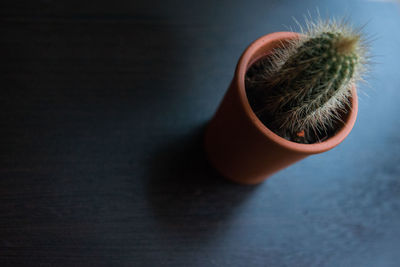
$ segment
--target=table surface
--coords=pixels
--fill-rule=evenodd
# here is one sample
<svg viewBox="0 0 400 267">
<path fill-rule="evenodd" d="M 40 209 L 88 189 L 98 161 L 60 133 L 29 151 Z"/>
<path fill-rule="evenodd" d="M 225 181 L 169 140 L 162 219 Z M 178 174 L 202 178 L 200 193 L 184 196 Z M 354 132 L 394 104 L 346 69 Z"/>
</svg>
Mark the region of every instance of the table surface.
<svg viewBox="0 0 400 267">
<path fill-rule="evenodd" d="M 15 1 L 0 2 L 1 135 L 0 142 L 0 266 L 353 266 L 400 266 L 400 104 L 400 5 L 389 1 L 264 1 L 60 1 Z M 286 30 L 294 25 L 293 16 L 301 20 L 308 10 L 315 16 L 317 6 L 323 18 L 331 16 L 345 17 L 357 27 L 366 24 L 364 30 L 371 40 L 372 63 L 367 83 L 359 86 L 360 102 L 359 115 L 354 129 L 344 142 L 331 151 L 310 157 L 278 173 L 259 186 L 241 186 L 225 181 L 206 162 L 202 148 L 203 131 L 226 91 L 239 56 L 250 42 L 267 33 Z"/>
</svg>

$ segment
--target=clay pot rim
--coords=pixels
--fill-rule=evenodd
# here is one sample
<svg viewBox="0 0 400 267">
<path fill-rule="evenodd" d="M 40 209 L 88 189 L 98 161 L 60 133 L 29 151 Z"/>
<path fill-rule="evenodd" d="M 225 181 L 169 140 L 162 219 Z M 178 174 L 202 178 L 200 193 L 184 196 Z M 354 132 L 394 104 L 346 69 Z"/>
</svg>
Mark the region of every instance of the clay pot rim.
<svg viewBox="0 0 400 267">
<path fill-rule="evenodd" d="M 345 120 L 344 126 L 333 136 L 322 142 L 311 144 L 303 144 L 290 141 L 283 138 L 276 134 L 265 126 L 258 118 L 253 111 L 248 101 L 245 88 L 245 75 L 249 66 L 254 62 L 254 54 L 263 47 L 274 43 L 278 44 L 283 40 L 292 39 L 297 38 L 299 34 L 294 32 L 276 32 L 261 37 L 249 45 L 242 55 L 237 65 L 233 82 L 238 85 L 234 87 L 239 91 L 240 102 L 245 112 L 247 117 L 260 132 L 280 146 L 284 147 L 289 150 L 301 153 L 310 154 L 320 153 L 331 149 L 343 141 L 352 129 L 356 120 L 358 108 L 358 101 L 355 85 L 352 89 L 351 108 L 349 113 Z"/>
</svg>

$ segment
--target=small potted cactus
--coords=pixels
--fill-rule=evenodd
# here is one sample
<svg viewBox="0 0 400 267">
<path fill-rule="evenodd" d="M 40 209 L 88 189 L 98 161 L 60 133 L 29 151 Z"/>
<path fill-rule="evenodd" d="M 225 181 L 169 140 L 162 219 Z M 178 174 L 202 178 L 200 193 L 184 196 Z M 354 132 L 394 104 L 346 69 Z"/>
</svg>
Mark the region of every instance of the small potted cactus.
<svg viewBox="0 0 400 267">
<path fill-rule="evenodd" d="M 234 77 L 226 94 L 215 115 L 207 127 L 205 135 L 205 150 L 210 161 L 222 175 L 234 181 L 245 184 L 258 184 L 274 173 L 307 156 L 329 150 L 341 143 L 350 132 L 355 122 L 358 108 L 356 82 L 360 80 L 366 64 L 366 48 L 363 36 L 344 23 L 337 23 L 333 20 L 324 22 L 320 19 L 315 23 L 307 21 L 307 28 L 300 33 L 288 32 L 281 32 L 269 34 L 258 39 L 247 48 L 239 60 Z"/>
</svg>

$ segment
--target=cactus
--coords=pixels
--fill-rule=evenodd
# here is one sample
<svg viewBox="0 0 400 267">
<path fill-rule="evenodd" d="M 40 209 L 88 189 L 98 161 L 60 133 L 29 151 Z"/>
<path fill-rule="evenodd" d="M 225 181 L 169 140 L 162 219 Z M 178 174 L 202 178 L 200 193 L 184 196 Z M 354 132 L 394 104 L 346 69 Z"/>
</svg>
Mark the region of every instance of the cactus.
<svg viewBox="0 0 400 267">
<path fill-rule="evenodd" d="M 326 21 L 319 20 L 315 23 L 307 21 L 307 29 L 302 31 L 298 39 L 288 41 L 277 48 L 269 56 L 258 61 L 249 68 L 246 77 L 246 89 L 249 101 L 255 113 L 265 125 L 279 135 L 291 141 L 302 143 L 313 143 L 322 141 L 333 134 L 341 126 L 343 114 L 350 108 L 351 89 L 355 82 L 361 79 L 361 75 L 364 71 L 366 60 L 366 47 L 364 39 L 360 31 L 354 30 L 345 23 L 338 23 L 334 20 Z"/>
</svg>

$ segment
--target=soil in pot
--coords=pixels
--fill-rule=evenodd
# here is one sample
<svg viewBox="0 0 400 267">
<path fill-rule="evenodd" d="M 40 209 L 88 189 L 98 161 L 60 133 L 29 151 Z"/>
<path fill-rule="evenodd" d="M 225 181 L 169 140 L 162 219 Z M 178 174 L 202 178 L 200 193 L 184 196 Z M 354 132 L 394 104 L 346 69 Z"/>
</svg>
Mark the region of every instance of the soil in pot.
<svg viewBox="0 0 400 267">
<path fill-rule="evenodd" d="M 271 62 L 269 56 L 265 56 L 254 62 L 248 69 L 246 75 L 245 84 L 246 94 L 250 105 L 253 111 L 259 119 L 265 126 L 278 135 L 290 141 L 305 144 L 310 144 L 322 142 L 335 135 L 344 125 L 344 120 L 339 118 L 333 121 L 333 127 L 324 131 L 312 130 L 305 132 L 299 132 L 295 135 L 286 131 L 281 129 L 279 122 L 275 121 L 274 114 L 265 111 L 265 106 L 264 99 L 266 99 L 273 88 L 265 88 L 265 85 L 254 82 L 256 76 L 265 75 L 265 69 L 271 67 Z M 341 118 L 345 118 L 348 112 L 342 111 L 340 115 Z"/>
</svg>

